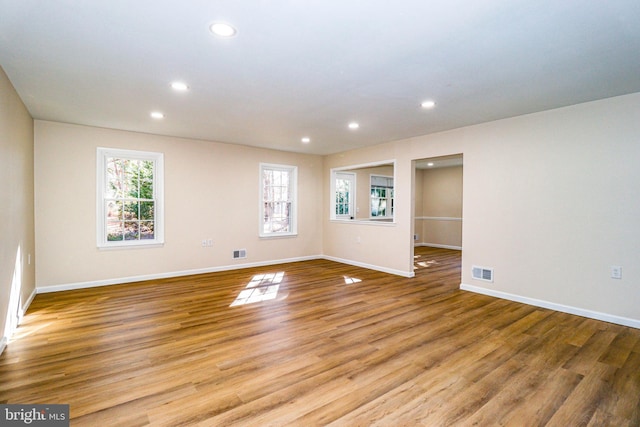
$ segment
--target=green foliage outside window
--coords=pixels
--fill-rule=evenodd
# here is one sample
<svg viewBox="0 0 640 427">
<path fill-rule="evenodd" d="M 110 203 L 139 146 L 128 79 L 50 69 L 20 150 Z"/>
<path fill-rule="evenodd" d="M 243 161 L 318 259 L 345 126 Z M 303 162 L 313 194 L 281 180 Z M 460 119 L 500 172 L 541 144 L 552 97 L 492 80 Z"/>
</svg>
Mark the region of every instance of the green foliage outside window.
<svg viewBox="0 0 640 427">
<path fill-rule="evenodd" d="M 153 183 L 154 179 L 154 162 L 146 160 L 107 158 L 107 240 L 112 241 L 154 239 L 155 207 Z"/>
</svg>

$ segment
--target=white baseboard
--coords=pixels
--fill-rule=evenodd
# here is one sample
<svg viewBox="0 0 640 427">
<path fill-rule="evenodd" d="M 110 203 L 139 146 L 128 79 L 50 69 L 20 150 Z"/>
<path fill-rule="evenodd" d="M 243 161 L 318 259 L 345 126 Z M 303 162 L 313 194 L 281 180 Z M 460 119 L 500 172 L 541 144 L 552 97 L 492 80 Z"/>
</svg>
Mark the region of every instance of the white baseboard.
<svg viewBox="0 0 640 427">
<path fill-rule="evenodd" d="M 418 243 L 413 246 L 428 247 L 456 250 L 462 250 L 462 246 L 443 245 L 439 244 L 423 243 Z"/>
<path fill-rule="evenodd" d="M 3 336 L 0 340 L 0 356 L 1 356 L 3 352 L 7 345 L 8 340 L 7 337 Z"/>
<path fill-rule="evenodd" d="M 335 257 L 327 256 L 322 256 L 323 259 L 341 263 L 369 269 L 379 271 L 386 273 L 400 276 L 410 278 L 415 276 L 415 273 L 413 271 L 409 272 L 393 269 L 360 262 Z"/>
<path fill-rule="evenodd" d="M 240 269 L 266 266 L 285 263 L 322 259 L 322 256 L 308 256 L 306 257 L 301 257 L 259 262 L 251 263 L 237 264 L 207 268 L 146 275 L 116 278 L 103 280 L 83 282 L 46 286 L 39 286 L 36 290 L 38 294 L 88 288 L 144 281 L 193 275 L 210 273 Z"/>
<path fill-rule="evenodd" d="M 530 298 L 508 293 L 465 284 L 461 284 L 459 289 L 513 301 L 566 313 L 594 319 L 635 328 L 640 329 L 640 320 L 623 317 L 589 310 L 576 307 L 559 304 L 547 301 Z"/>
<path fill-rule="evenodd" d="M 19 325 L 21 321 L 25 313 L 26 313 L 37 293 L 37 289 L 34 289 L 23 305 L 19 314 L 19 324 L 18 322 Z"/>
</svg>

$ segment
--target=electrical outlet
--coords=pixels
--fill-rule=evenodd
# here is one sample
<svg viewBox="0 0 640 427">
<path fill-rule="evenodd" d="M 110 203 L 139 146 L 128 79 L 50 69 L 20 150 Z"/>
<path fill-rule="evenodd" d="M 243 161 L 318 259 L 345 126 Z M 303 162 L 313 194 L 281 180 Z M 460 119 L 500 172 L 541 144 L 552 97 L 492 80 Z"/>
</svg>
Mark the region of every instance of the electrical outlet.
<svg viewBox="0 0 640 427">
<path fill-rule="evenodd" d="M 611 278 L 616 279 L 622 279 L 622 267 L 620 266 L 611 266 Z"/>
<path fill-rule="evenodd" d="M 202 247 L 206 247 L 207 245 L 207 240 L 205 239 L 203 239 L 201 243 Z"/>
</svg>

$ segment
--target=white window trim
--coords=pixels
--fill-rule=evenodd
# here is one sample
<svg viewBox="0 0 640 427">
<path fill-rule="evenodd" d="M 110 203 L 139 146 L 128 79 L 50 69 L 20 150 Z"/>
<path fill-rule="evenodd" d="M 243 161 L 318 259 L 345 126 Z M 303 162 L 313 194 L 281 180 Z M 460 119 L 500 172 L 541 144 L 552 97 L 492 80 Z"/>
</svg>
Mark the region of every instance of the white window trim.
<svg viewBox="0 0 640 427">
<path fill-rule="evenodd" d="M 356 196 L 357 198 L 357 174 L 352 172 L 340 171 L 335 171 L 333 174 L 333 178 L 331 182 L 332 188 L 331 192 L 334 195 L 332 200 L 334 207 L 332 211 L 333 215 L 333 219 L 342 220 L 355 220 L 356 216 L 357 204 Z M 351 190 L 349 207 L 352 212 L 348 214 L 340 214 L 336 213 L 337 208 L 336 201 L 336 181 L 340 175 L 346 175 L 350 176 L 353 186 Z"/>
<path fill-rule="evenodd" d="M 102 249 L 116 249 L 161 246 L 164 244 L 164 157 L 163 153 L 108 148 L 98 147 L 96 159 L 96 233 L 97 248 Z M 106 162 L 107 157 L 120 157 L 129 159 L 150 160 L 155 161 L 154 180 L 155 218 L 154 231 L 155 239 L 143 240 L 115 241 L 108 241 L 106 237 L 105 208 Z"/>
<path fill-rule="evenodd" d="M 258 220 L 259 238 L 266 238 L 293 237 L 298 236 L 298 230 L 297 226 L 298 220 L 298 214 L 297 201 L 298 195 L 297 191 L 298 171 L 298 166 L 266 163 L 260 163 L 259 168 L 259 216 Z M 266 169 L 284 170 L 291 173 L 290 192 L 292 196 L 291 201 L 291 219 L 290 217 L 291 230 L 287 232 L 283 232 L 265 233 L 263 220 L 264 216 L 264 195 L 263 172 Z"/>
</svg>

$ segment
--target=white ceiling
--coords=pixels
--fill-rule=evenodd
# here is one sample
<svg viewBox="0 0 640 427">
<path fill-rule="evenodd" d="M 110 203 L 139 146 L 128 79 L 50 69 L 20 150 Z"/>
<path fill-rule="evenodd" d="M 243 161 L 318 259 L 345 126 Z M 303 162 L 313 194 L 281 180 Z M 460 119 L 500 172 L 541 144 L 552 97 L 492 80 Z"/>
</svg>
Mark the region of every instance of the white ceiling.
<svg viewBox="0 0 640 427">
<path fill-rule="evenodd" d="M 425 159 L 420 159 L 416 160 L 415 167 L 417 169 L 433 169 L 463 166 L 463 157 L 462 153 L 457 155 L 453 155 L 437 157 Z"/>
<path fill-rule="evenodd" d="M 569 0 L 202 0 L 169 1 L 165 0 L 0 0 L 0 63 L 34 118 L 319 154 L 330 153 L 588 101 L 640 91 L 640 0 L 577 1 Z M 209 34 L 208 25 L 217 20 L 233 24 L 239 32 L 234 38 L 222 39 Z M 178 79 L 190 85 L 188 93 L 175 93 L 168 85 Z M 423 110 L 419 104 L 428 98 L 437 102 L 435 109 Z M 151 110 L 163 111 L 165 118 L 159 121 L 148 117 Z M 361 123 L 357 132 L 346 128 L 350 120 Z M 304 135 L 311 138 L 309 145 L 299 142 Z"/>
</svg>

